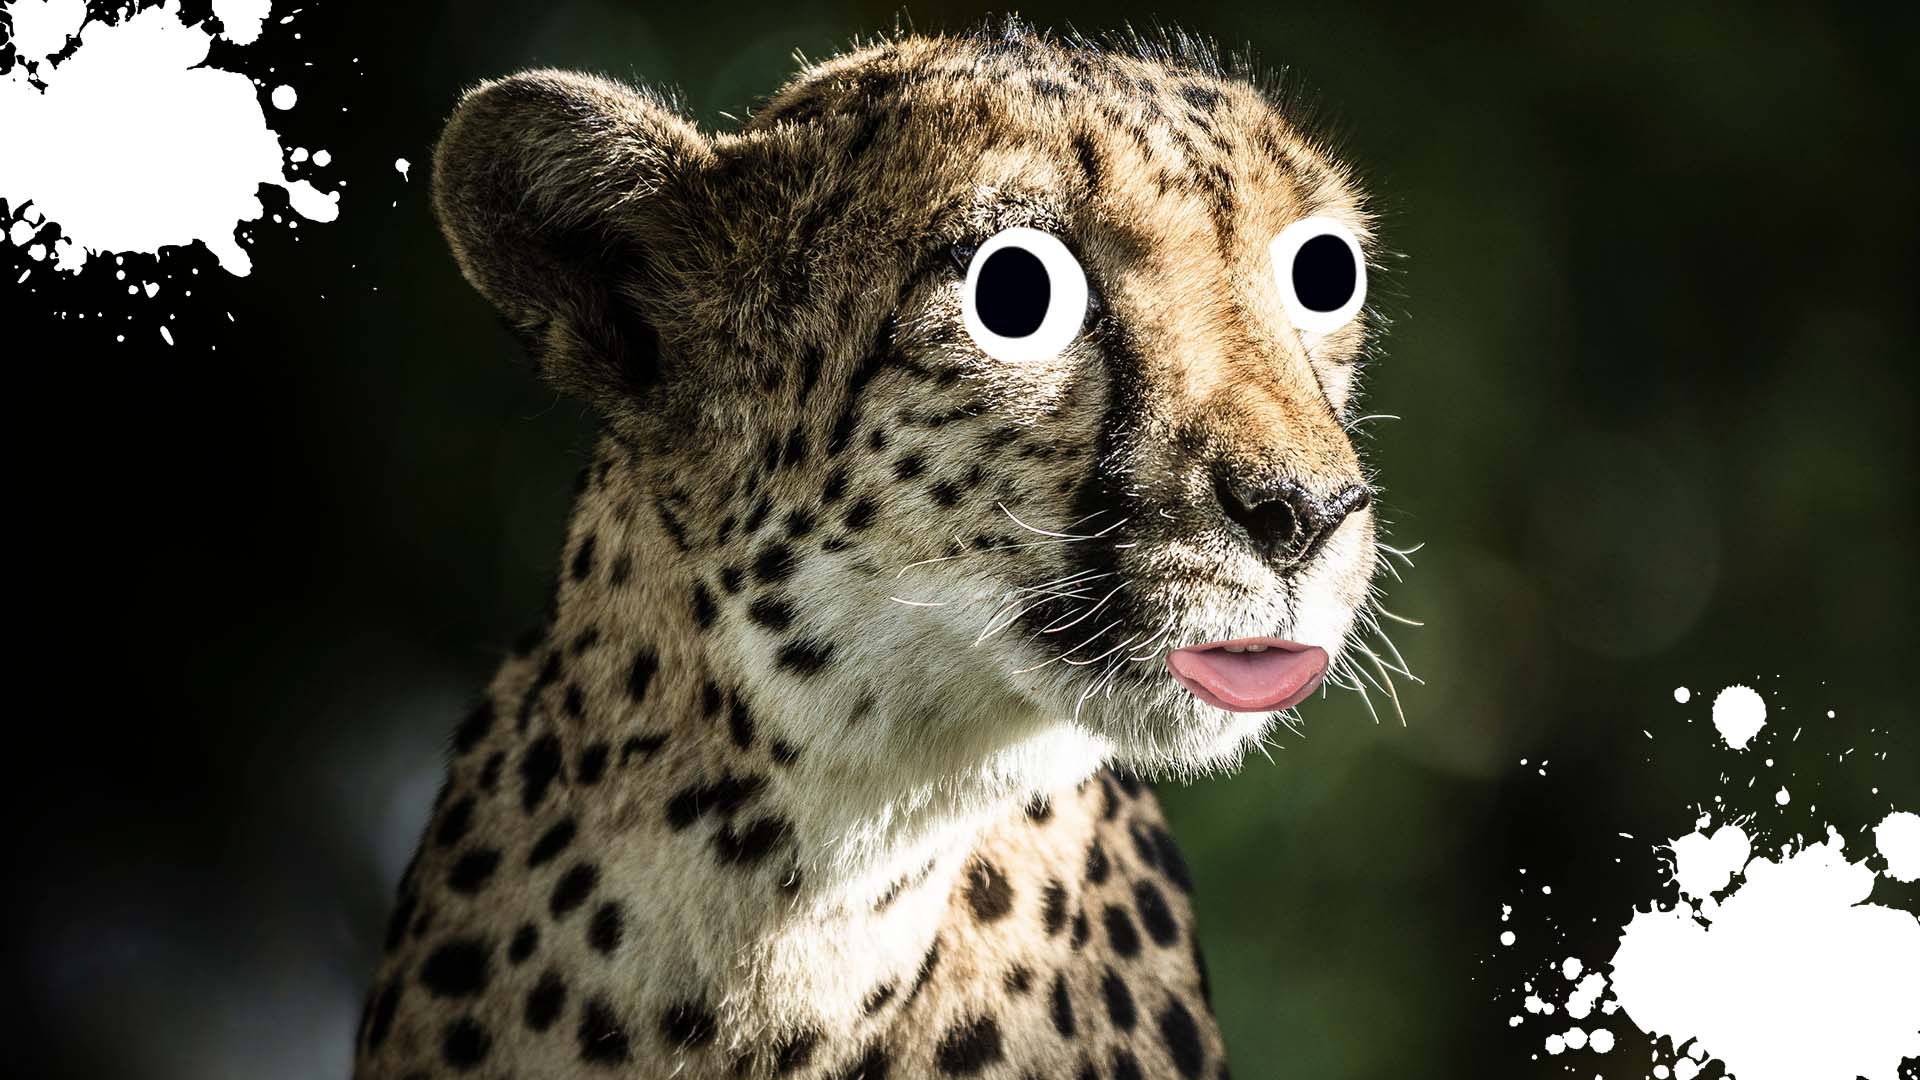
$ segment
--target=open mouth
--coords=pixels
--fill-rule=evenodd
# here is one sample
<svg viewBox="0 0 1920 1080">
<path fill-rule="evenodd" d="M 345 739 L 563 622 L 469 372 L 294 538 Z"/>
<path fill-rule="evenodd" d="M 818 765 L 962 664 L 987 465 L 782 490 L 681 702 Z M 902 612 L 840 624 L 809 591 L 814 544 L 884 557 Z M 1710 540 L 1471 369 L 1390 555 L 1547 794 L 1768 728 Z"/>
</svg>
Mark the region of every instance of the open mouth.
<svg viewBox="0 0 1920 1080">
<path fill-rule="evenodd" d="M 1328 653 L 1318 647 L 1272 637 L 1252 637 L 1184 647 L 1168 653 L 1167 662 L 1171 674 L 1200 700 L 1216 707 L 1240 713 L 1288 709 L 1308 697 L 1323 681 L 1329 661 Z"/>
</svg>

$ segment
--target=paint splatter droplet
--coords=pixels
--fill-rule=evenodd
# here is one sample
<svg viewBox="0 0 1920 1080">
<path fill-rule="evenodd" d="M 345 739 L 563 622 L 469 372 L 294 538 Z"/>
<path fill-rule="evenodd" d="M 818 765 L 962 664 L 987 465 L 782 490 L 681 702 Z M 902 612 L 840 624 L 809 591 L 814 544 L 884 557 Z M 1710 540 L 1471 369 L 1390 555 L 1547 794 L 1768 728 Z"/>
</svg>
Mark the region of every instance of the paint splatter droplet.
<svg viewBox="0 0 1920 1080">
<path fill-rule="evenodd" d="M 1787 788 L 1783 786 L 1777 792 L 1775 796 L 1776 803 L 1781 806 L 1785 806 L 1789 804 L 1791 800 L 1790 794 Z"/>
<path fill-rule="evenodd" d="M 7 118 L 6 137 L 15 150 L 0 155 L 0 197 L 30 213 L 8 227 L 6 238 L 21 245 L 50 223 L 58 223 L 62 236 L 48 248 L 56 270 L 76 273 L 95 252 L 161 253 L 161 249 L 201 243 L 234 275 L 247 275 L 252 265 L 236 234 L 240 224 L 262 218 L 261 185 L 281 186 L 296 212 L 315 221 L 332 221 L 338 214 L 337 197 L 285 176 L 279 137 L 267 125 L 255 84 L 245 76 L 206 65 L 213 38 L 204 25 L 182 24 L 176 0 L 130 14 L 118 24 L 87 23 L 71 56 L 57 64 L 40 63 L 34 73 L 44 92 L 30 82 L 21 64 L 0 79 L 0 114 Z M 58 153 L 32 149 L 58 146 Z"/>
<path fill-rule="evenodd" d="M 404 180 L 409 180 L 410 161 L 404 158 L 397 158 L 394 163 L 394 167 L 400 174 Z"/>
<path fill-rule="evenodd" d="M 1673 692 L 1673 696 L 1676 703 L 1685 704 L 1689 702 L 1691 698 L 1691 692 L 1689 688 L 1682 686 L 1676 688 Z"/>
<path fill-rule="evenodd" d="M 1512 946 L 1516 940 L 1516 934 L 1511 930 L 1502 932 L 1499 938 L 1500 943 L 1504 946 Z"/>
<path fill-rule="evenodd" d="M 1889 814 L 1875 829 L 1876 846 L 1887 863 L 1886 876 L 1899 882 L 1913 882 L 1920 879 L 1920 814 L 1897 810 Z"/>
<path fill-rule="evenodd" d="M 1712 711 L 1713 723 L 1729 747 L 1742 750 L 1765 724 L 1767 715 L 1765 702 L 1757 692 L 1743 685 L 1736 684 L 1723 689 L 1715 698 Z"/>
<path fill-rule="evenodd" d="M 271 93 L 271 102 L 275 108 L 283 111 L 292 109 L 297 102 L 297 93 L 292 87 L 283 84 L 275 87 Z"/>
</svg>

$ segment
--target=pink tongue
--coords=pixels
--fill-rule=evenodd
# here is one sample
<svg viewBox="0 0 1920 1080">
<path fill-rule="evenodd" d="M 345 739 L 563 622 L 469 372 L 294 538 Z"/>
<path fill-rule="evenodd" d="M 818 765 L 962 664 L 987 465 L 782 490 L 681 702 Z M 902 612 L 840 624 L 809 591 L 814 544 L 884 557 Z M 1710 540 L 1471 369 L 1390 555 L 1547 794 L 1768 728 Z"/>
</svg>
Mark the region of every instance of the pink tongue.
<svg viewBox="0 0 1920 1080">
<path fill-rule="evenodd" d="M 1305 699 L 1321 684 L 1329 659 L 1324 649 L 1275 638 L 1251 638 L 1186 647 L 1169 653 L 1167 660 L 1172 675 L 1204 702 L 1220 708 L 1242 712 L 1272 711 L 1288 708 Z M 1226 652 L 1221 645 L 1265 644 L 1269 647 L 1263 652 Z"/>
</svg>

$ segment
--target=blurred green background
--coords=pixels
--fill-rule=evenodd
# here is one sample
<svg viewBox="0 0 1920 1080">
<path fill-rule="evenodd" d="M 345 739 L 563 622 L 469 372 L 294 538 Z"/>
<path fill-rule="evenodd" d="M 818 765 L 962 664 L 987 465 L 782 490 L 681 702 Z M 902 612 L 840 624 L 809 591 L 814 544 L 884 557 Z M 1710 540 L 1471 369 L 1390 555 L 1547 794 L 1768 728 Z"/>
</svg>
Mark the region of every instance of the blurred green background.
<svg viewBox="0 0 1920 1080">
<path fill-rule="evenodd" d="M 1548 1028 L 1508 1029 L 1518 985 L 1567 953 L 1603 961 L 1610 934 L 1659 884 L 1650 842 L 1680 834 L 1717 793 L 1765 816 L 1780 838 L 1832 821 L 1853 836 L 1895 804 L 1920 810 L 1909 679 L 1915 647 L 1916 70 L 1914 13 L 1663 5 L 1294 5 L 1246 2 L 1218 6 L 1028 5 L 1033 23 L 1098 31 L 1159 17 L 1257 54 L 1313 91 L 1379 200 L 1395 261 L 1381 288 L 1397 321 L 1370 379 L 1368 442 L 1397 544 L 1424 544 L 1388 606 L 1426 625 L 1394 634 L 1423 685 L 1402 684 L 1406 724 L 1342 696 L 1307 706 L 1307 731 L 1232 779 L 1162 790 L 1197 876 L 1202 930 L 1236 1075 L 1247 1078 L 1564 1076 L 1566 1061 L 1533 1060 Z M 537 618 L 590 423 L 515 367 L 513 345 L 446 256 L 425 203 L 426 162 L 438 124 L 464 84 L 532 64 L 582 67 L 680 89 L 701 120 L 725 129 L 787 77 L 795 48 L 817 57 L 896 22 L 892 4 L 818 0 L 667 5 L 584 0 L 518 5 L 468 1 L 306 9 L 252 51 L 217 49 L 213 61 L 297 86 L 303 106 L 274 120 L 288 145 L 329 148 L 347 189 L 338 223 L 260 236 L 251 279 L 201 275 L 171 350 L 146 331 L 123 345 L 54 311 L 120 292 L 98 267 L 66 292 L 6 293 L 17 343 L 52 332 L 59 347 L 12 352 L 32 413 L 15 503 L 32 544 L 22 618 L 44 659 L 22 675 L 49 703 L 16 713 L 13 771 L 20 1015 L 39 1033 L 25 1075 L 200 1077 L 341 1077 L 381 918 L 438 780 L 442 737 L 515 634 Z M 1777 768 L 1712 749 L 1710 695 L 1737 681 L 1769 695 Z M 1612 1057 L 1578 1059 L 1579 1075 L 1645 1076 L 1645 1045 L 1625 1039 Z M 967 28 L 985 9 L 921 3 L 906 11 L 917 29 Z M 1516 948 L 1498 947 L 1501 903 L 1515 905 Z M 1915 894 L 1882 881 L 1880 898 L 1915 907 Z M 1786 812 L 1769 809 L 1778 783 L 1797 792 Z"/>
</svg>

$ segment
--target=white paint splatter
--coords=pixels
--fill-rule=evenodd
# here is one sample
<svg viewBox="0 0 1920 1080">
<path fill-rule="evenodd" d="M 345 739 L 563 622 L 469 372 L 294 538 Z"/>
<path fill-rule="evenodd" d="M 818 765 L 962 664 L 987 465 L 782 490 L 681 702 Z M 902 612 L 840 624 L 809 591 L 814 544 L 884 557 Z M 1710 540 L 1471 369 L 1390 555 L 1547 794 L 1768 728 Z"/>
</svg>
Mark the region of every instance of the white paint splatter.
<svg viewBox="0 0 1920 1080">
<path fill-rule="evenodd" d="M 271 0 L 213 0 L 212 8 L 224 27 L 222 36 L 239 45 L 250 45 L 259 38 L 264 23 L 270 12 Z"/>
<path fill-rule="evenodd" d="M 274 88 L 271 93 L 271 102 L 276 109 L 284 111 L 292 109 L 297 102 L 297 92 L 290 86 L 283 84 Z"/>
<path fill-rule="evenodd" d="M 1920 1002 L 1911 973 L 1920 970 L 1920 920 L 1903 911 L 1867 903 L 1874 875 L 1863 863 L 1848 863 L 1839 832 L 1829 829 L 1828 838 L 1776 861 L 1758 857 L 1744 867 L 1744 883 L 1715 908 L 1685 904 L 1633 914 L 1611 963 L 1613 993 L 1624 1013 L 1645 1031 L 1668 1037 L 1676 1047 L 1695 1040 L 1700 1052 L 1719 1058 L 1739 1080 L 1894 1080 L 1903 1059 L 1920 1054 Z M 1677 850 L 1680 877 L 1712 874 L 1691 869 Z"/>
<path fill-rule="evenodd" d="M 1765 702 L 1757 692 L 1745 686 L 1736 684 L 1723 689 L 1714 699 L 1712 714 L 1714 725 L 1728 745 L 1735 749 L 1743 749 L 1765 724 L 1767 715 Z"/>
<path fill-rule="evenodd" d="M 1689 688 L 1682 686 L 1676 688 L 1673 692 L 1673 696 L 1676 703 L 1685 704 L 1689 702 L 1691 698 L 1691 692 Z"/>
<path fill-rule="evenodd" d="M 1711 813 L 1694 812 L 1693 830 L 1667 845 L 1673 892 L 1629 917 L 1608 964 L 1594 966 L 1573 955 L 1555 965 L 1563 980 L 1577 983 L 1558 1006 L 1526 981 L 1524 1013 L 1508 1021 L 1560 1015 L 1577 1025 L 1544 1032 L 1541 1044 L 1549 1055 L 1611 1052 L 1617 1040 L 1598 1018 L 1619 1014 L 1664 1043 L 1647 1074 L 1658 1080 L 1695 1080 L 1712 1058 L 1737 1080 L 1897 1080 L 1903 1062 L 1920 1053 L 1920 919 L 1910 912 L 1870 902 L 1876 875 L 1866 858 L 1849 862 L 1840 830 L 1827 825 L 1824 841 L 1797 841 L 1758 853 L 1751 830 L 1757 815 L 1741 817 L 1716 794 Z M 1893 881 L 1920 880 L 1920 815 L 1894 810 L 1874 830 L 1875 844 Z M 1729 747 L 1744 749 L 1765 725 L 1765 703 L 1748 687 L 1728 687 L 1714 701 L 1714 724 Z M 1772 800 L 1780 808 L 1791 802 L 1784 785 Z"/>
<path fill-rule="evenodd" d="M 1920 881 L 1920 815 L 1902 810 L 1888 814 L 1875 829 L 1876 846 L 1887 863 L 1886 876 L 1898 882 Z"/>
<path fill-rule="evenodd" d="M 1500 944 L 1504 946 L 1512 946 L 1517 939 L 1515 933 L 1511 930 L 1502 932 L 1499 938 Z"/>
<path fill-rule="evenodd" d="M 86 0 L 19 0 L 8 8 L 13 25 L 12 39 L 19 60 L 36 64 L 45 58 L 62 50 L 71 35 L 79 31 L 86 17 Z"/>
<path fill-rule="evenodd" d="M 394 163 L 394 167 L 400 174 L 404 181 L 410 180 L 409 173 L 411 165 L 407 158 L 397 158 Z"/>
<path fill-rule="evenodd" d="M 297 213 L 315 221 L 337 218 L 339 197 L 283 175 L 281 143 L 266 122 L 254 83 L 243 75 L 205 66 L 212 38 L 203 27 L 183 25 L 174 0 L 131 14 L 118 24 L 87 23 L 73 55 L 57 64 L 21 65 L 0 80 L 0 114 L 7 118 L 4 138 L 14 149 L 0 156 L 0 197 L 30 213 L 8 227 L 6 238 L 18 245 L 49 223 L 58 223 L 63 236 L 50 248 L 57 269 L 74 273 L 96 252 L 162 253 L 160 249 L 202 243 L 231 274 L 249 274 L 252 263 L 235 235 L 240 224 L 261 218 L 260 186 L 281 186 Z M 33 4 L 15 10 L 33 12 L 29 27 L 66 4 Z M 256 0 L 234 6 L 236 25 L 247 24 L 240 13 L 265 6 Z M 51 32 L 36 28 L 36 49 L 53 38 Z"/>
</svg>

